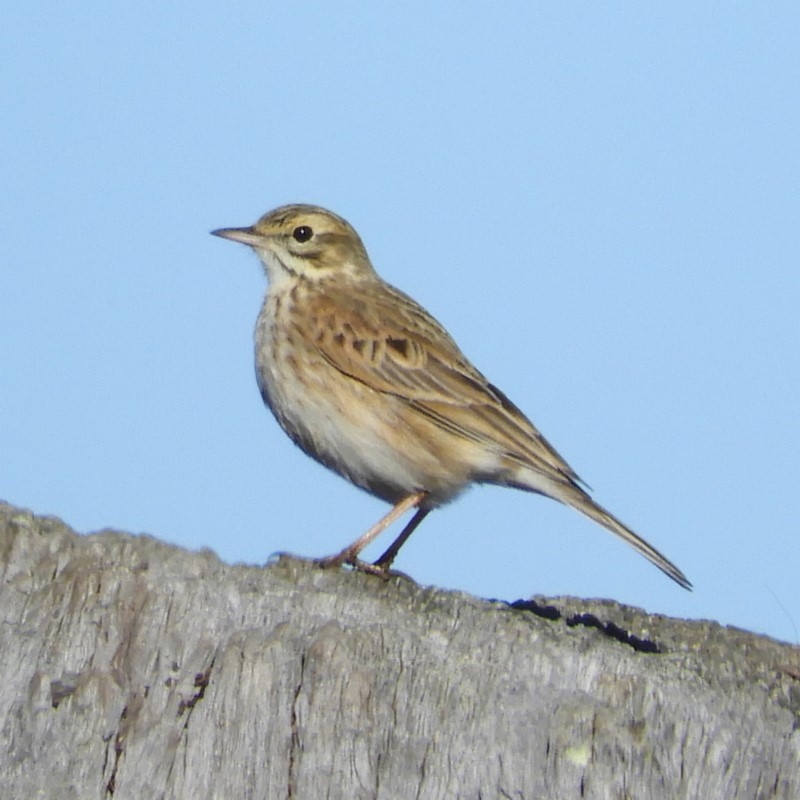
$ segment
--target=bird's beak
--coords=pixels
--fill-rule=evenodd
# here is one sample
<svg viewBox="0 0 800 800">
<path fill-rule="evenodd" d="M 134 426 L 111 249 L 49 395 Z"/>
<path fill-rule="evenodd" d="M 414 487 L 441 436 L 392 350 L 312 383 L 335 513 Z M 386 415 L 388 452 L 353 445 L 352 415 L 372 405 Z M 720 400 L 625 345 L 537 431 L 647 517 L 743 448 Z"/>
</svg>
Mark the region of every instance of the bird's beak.
<svg viewBox="0 0 800 800">
<path fill-rule="evenodd" d="M 256 247 L 263 242 L 263 237 L 254 230 L 252 226 L 243 228 L 224 228 L 211 231 L 211 234 L 223 238 L 242 243 L 252 247 Z"/>
</svg>

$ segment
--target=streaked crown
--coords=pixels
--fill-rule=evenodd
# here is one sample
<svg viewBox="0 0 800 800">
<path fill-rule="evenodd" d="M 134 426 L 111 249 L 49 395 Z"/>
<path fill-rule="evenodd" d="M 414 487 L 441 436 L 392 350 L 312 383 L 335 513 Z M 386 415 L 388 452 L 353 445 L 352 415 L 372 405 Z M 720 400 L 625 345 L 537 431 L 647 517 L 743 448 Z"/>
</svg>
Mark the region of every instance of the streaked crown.
<svg viewBox="0 0 800 800">
<path fill-rule="evenodd" d="M 374 276 L 375 273 L 363 244 L 355 229 L 344 219 L 325 209 L 311 205 L 295 204 L 280 207 L 263 215 L 253 226 L 242 228 L 228 228 L 211 231 L 214 235 L 247 244 L 257 252 L 263 263 L 271 283 L 291 277 L 319 280 L 337 274 L 352 277 Z"/>
</svg>

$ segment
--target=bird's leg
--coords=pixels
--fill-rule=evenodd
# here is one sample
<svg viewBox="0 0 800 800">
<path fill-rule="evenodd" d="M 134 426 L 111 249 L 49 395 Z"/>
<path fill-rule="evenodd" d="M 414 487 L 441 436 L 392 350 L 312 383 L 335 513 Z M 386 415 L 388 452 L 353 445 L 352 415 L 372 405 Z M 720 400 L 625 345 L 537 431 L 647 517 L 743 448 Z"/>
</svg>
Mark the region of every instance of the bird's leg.
<svg viewBox="0 0 800 800">
<path fill-rule="evenodd" d="M 384 553 L 374 562 L 372 566 L 384 572 L 388 572 L 400 549 L 407 540 L 432 509 L 420 507 L 399 535 Z"/>
<path fill-rule="evenodd" d="M 387 514 L 355 541 L 339 553 L 318 560 L 319 564 L 324 567 L 339 566 L 346 563 L 361 568 L 367 568 L 366 571 L 385 572 L 382 568 L 369 569 L 370 565 L 364 564 L 358 560 L 358 554 L 382 532 L 397 519 L 408 510 L 418 506 L 426 496 L 427 492 L 421 491 L 406 497 L 397 503 Z M 419 509 L 399 538 L 397 548 L 405 541 L 404 535 L 409 526 L 415 527 L 421 519 L 414 524 L 423 509 Z M 394 559 L 396 551 L 391 554 Z M 393 543 L 390 551 L 395 547 Z"/>
</svg>

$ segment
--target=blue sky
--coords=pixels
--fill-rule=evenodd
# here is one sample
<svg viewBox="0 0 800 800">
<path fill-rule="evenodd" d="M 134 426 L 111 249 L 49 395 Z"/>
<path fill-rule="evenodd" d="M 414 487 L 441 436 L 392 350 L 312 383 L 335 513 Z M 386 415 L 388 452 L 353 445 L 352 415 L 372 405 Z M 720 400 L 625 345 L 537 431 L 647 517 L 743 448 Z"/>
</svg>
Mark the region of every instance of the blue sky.
<svg viewBox="0 0 800 800">
<path fill-rule="evenodd" d="M 396 565 L 424 583 L 510 601 L 538 593 L 609 597 L 664 614 L 717 620 L 799 642 L 800 613 L 798 302 L 800 298 L 800 7 L 795 3 L 547 4 L 343 3 L 95 3 L 55 6 L 34 0 L 0 9 L 2 312 L 0 316 L 0 497 L 38 512 L 58 515 L 82 533 L 110 527 L 151 534 L 190 548 L 210 547 L 229 562 L 263 563 L 276 551 L 318 556 L 335 552 L 372 524 L 388 508 L 315 464 L 292 446 L 260 402 L 252 367 L 252 330 L 266 283 L 257 261 L 245 248 L 207 235 L 215 227 L 250 224 L 266 210 L 291 201 L 328 206 L 356 225 L 381 275 L 419 300 L 447 326 L 475 365 L 516 402 L 593 488 L 595 497 L 679 565 L 697 587 L 687 594 L 608 533 L 558 503 L 513 490 L 479 487 L 429 518 L 404 548 Z"/>
</svg>

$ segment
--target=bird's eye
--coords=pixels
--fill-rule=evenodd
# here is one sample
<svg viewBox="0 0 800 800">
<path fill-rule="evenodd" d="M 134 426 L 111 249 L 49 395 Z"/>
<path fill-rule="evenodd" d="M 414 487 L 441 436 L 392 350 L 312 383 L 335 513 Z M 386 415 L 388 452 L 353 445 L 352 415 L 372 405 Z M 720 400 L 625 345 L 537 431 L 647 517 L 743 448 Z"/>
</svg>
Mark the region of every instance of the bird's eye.
<svg viewBox="0 0 800 800">
<path fill-rule="evenodd" d="M 307 226 L 300 226 L 295 228 L 292 234 L 293 237 L 296 241 L 301 243 L 306 242 L 311 239 L 313 235 L 313 231 L 311 227 Z"/>
</svg>

